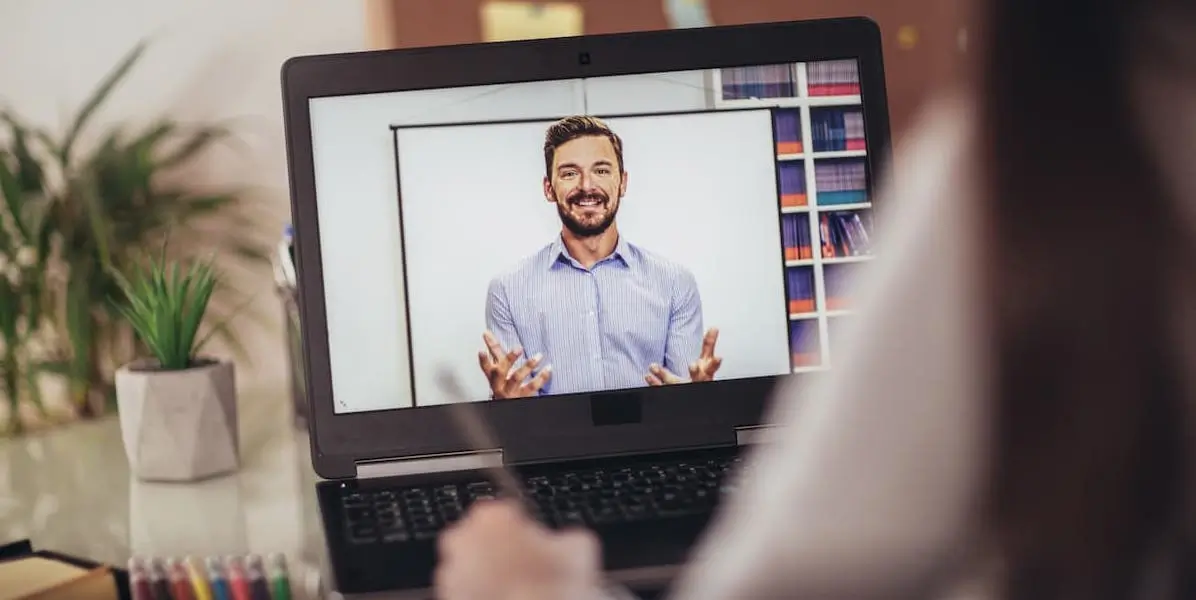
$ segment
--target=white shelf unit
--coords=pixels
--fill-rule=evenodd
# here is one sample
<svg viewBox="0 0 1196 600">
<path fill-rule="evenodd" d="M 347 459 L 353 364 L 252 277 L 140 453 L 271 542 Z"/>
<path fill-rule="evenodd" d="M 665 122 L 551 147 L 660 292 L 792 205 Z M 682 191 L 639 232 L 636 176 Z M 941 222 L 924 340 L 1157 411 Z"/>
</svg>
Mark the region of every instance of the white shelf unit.
<svg viewBox="0 0 1196 600">
<path fill-rule="evenodd" d="M 805 179 L 806 206 L 781 206 L 782 215 L 805 215 L 810 230 L 811 258 L 785 261 L 786 271 L 795 268 L 807 268 L 813 270 L 815 310 L 789 313 L 789 323 L 814 323 L 817 328 L 818 342 L 818 361 L 813 364 L 792 364 L 794 374 L 823 371 L 832 367 L 832 346 L 829 319 L 850 318 L 851 310 L 840 307 L 828 308 L 827 270 L 838 265 L 852 265 L 866 262 L 872 255 L 824 257 L 820 245 L 821 237 L 819 215 L 823 212 L 848 212 L 871 211 L 871 201 L 842 204 L 820 204 L 817 186 L 816 165 L 826 160 L 867 158 L 868 150 L 815 150 L 811 109 L 862 106 L 861 95 L 810 96 L 806 62 L 787 65 L 797 95 L 785 97 L 738 98 L 724 99 L 723 69 L 708 70 L 709 107 L 716 109 L 766 108 L 795 110 L 799 115 L 801 151 L 796 153 L 776 153 L 776 169 L 785 163 L 802 162 Z M 778 73 L 774 65 L 762 69 L 771 69 L 773 74 Z M 791 355 L 797 354 L 797 348 L 791 348 Z"/>
</svg>

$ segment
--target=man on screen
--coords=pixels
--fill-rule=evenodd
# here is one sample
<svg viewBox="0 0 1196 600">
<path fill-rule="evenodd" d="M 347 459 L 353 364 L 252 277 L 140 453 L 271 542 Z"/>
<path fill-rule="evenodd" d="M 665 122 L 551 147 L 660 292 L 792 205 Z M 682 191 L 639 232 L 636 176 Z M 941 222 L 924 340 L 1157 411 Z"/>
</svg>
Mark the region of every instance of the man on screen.
<svg viewBox="0 0 1196 600">
<path fill-rule="evenodd" d="M 576 116 L 556 121 L 546 132 L 544 147 L 546 174 L 542 186 L 547 201 L 555 206 L 562 224 L 561 232 L 548 245 L 490 283 L 486 304 L 485 349 L 479 353 L 479 363 L 490 384 L 494 398 L 510 398 L 636 387 L 712 380 L 722 361 L 714 355 L 718 333 L 715 328 L 703 335 L 701 301 L 694 276 L 687 269 L 634 245 L 619 234 L 615 218 L 629 182 L 624 166 L 622 140 L 600 118 Z"/>
</svg>

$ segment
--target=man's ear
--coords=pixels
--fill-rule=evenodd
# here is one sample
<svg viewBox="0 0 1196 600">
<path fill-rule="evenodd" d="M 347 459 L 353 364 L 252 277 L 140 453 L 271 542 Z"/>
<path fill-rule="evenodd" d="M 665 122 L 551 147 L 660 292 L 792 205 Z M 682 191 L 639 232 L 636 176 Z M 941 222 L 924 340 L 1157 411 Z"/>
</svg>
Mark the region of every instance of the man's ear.
<svg viewBox="0 0 1196 600">
<path fill-rule="evenodd" d="M 628 183 L 628 173 L 623 170 L 621 178 L 619 194 L 620 198 L 624 196 L 626 192 Z"/>
<path fill-rule="evenodd" d="M 556 203 L 550 178 L 546 176 L 543 180 L 543 192 L 546 199 L 550 203 Z"/>
</svg>

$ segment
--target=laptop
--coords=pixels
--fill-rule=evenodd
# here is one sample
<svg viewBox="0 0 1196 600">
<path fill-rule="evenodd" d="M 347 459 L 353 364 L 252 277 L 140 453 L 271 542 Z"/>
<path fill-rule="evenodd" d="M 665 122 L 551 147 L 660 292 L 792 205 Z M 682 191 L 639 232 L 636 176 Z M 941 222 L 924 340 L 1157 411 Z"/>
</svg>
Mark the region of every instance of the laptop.
<svg viewBox="0 0 1196 600">
<path fill-rule="evenodd" d="M 867 19 L 849 18 L 299 57 L 286 61 L 282 75 L 311 447 L 333 586 L 344 597 L 422 597 L 430 590 L 438 532 L 464 515 L 472 503 L 499 494 L 487 470 L 504 466 L 517 474 L 528 510 L 549 527 L 586 526 L 602 537 L 608 578 L 635 588 L 665 588 L 728 493 L 744 449 L 761 437 L 769 393 L 782 381 L 835 368 L 835 325 L 850 317 L 836 283 L 868 260 L 873 181 L 890 149 L 879 29 Z M 495 447 L 477 448 L 458 430 L 440 373 L 453 372 L 467 401 L 494 430 Z"/>
</svg>

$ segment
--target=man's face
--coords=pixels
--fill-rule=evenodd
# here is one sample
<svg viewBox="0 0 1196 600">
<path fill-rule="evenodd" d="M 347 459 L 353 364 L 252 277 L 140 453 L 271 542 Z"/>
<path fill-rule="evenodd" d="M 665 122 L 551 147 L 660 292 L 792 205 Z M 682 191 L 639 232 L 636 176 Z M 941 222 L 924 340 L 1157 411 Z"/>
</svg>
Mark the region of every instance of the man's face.
<svg viewBox="0 0 1196 600">
<path fill-rule="evenodd" d="M 563 225 L 577 237 L 592 237 L 604 233 L 614 221 L 621 199 L 626 189 L 626 174 L 619 171 L 619 163 L 612 143 L 606 136 L 585 136 L 567 142 L 556 149 L 551 176 L 544 180 L 545 195 L 549 202 L 555 203 Z"/>
</svg>

